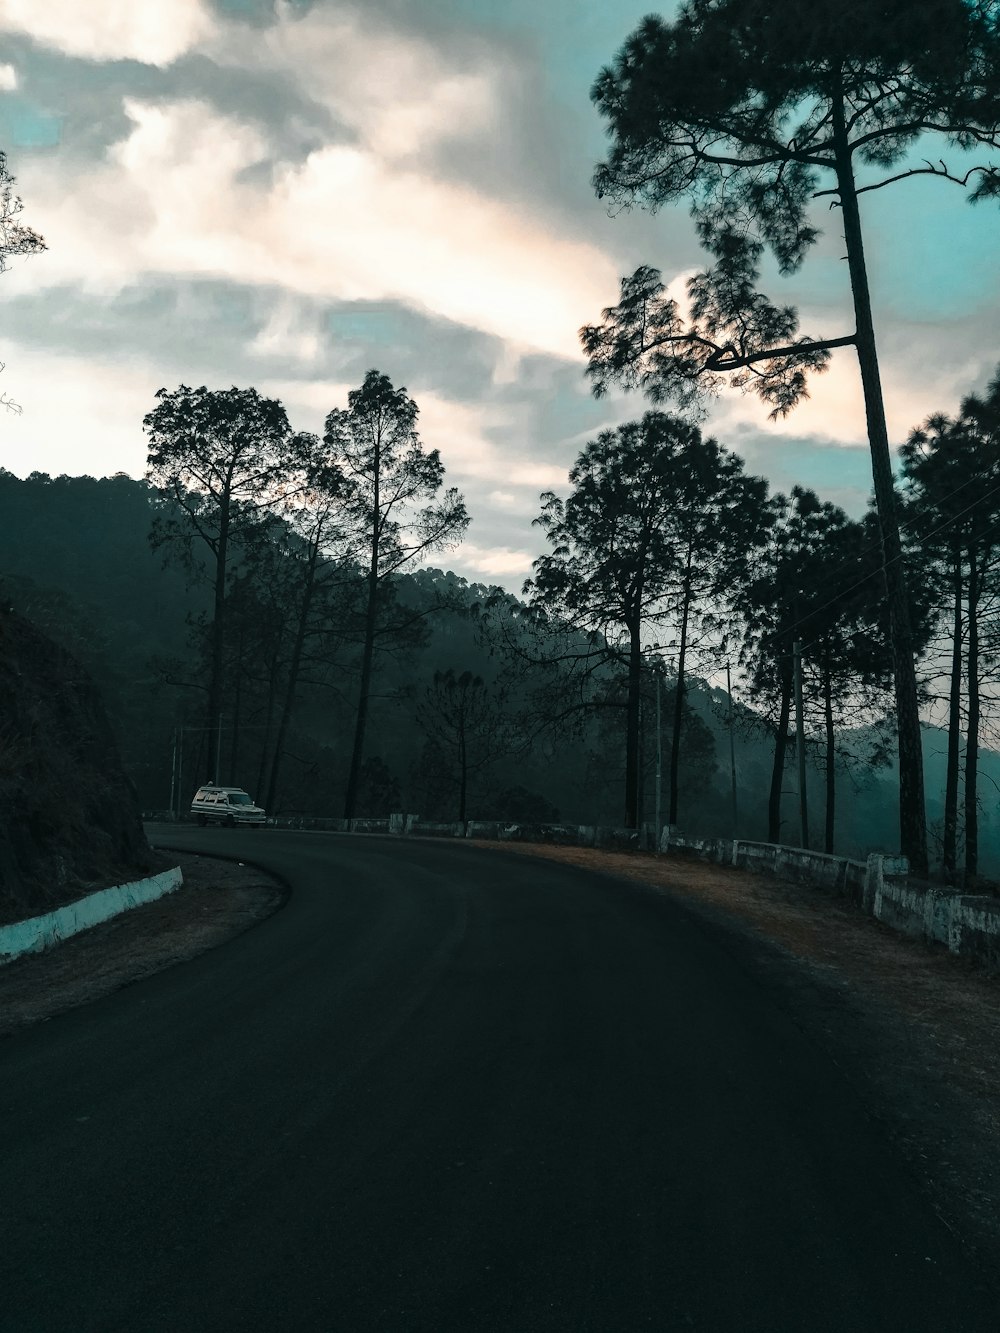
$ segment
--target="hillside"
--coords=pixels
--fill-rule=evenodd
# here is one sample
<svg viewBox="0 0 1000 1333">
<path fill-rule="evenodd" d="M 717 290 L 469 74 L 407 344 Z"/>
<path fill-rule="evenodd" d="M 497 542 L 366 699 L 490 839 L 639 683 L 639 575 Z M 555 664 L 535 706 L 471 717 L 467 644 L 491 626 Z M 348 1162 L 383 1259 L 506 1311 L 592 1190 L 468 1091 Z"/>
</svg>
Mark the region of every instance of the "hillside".
<svg viewBox="0 0 1000 1333">
<path fill-rule="evenodd" d="M 183 806 L 214 764 L 204 744 L 204 632 L 209 598 L 197 572 L 166 565 L 147 543 L 155 496 L 145 484 L 126 477 L 16 477 L 0 469 L 0 580 L 7 603 L 71 654 L 96 681 L 130 781 L 147 811 Z M 483 640 L 481 609 L 495 589 L 471 584 L 447 571 L 427 569 L 397 581 L 396 598 L 410 631 L 380 654 L 366 750 L 363 813 L 382 814 L 393 807 L 440 819 L 455 819 L 455 775 L 428 745 L 425 710 L 435 672 L 481 676 L 487 696 L 495 696 L 503 666 Z M 498 751 L 470 776 L 469 810 L 482 818 L 527 818 L 534 812 L 575 822 L 616 824 L 621 820 L 622 710 L 613 697 L 576 727 L 573 719 L 536 737 L 529 750 Z M 287 737 L 274 811 L 340 815 L 353 720 L 358 648 L 350 607 L 312 638 Z M 220 778 L 263 796 L 273 752 L 289 635 L 287 603 L 255 585 L 253 568 L 242 572 L 235 588 Z M 680 824 L 698 835 L 732 832 L 726 695 L 714 686 L 693 679 L 686 701 L 690 711 L 681 750 Z M 836 849 L 851 855 L 896 848 L 895 770 L 839 765 L 837 777 Z M 738 831 L 742 837 L 764 837 L 773 740 L 754 713 L 738 702 L 734 741 L 738 789 Z M 1000 756 L 986 750 L 982 763 L 982 872 L 1000 878 L 1000 834 L 992 794 L 1000 788 Z M 926 728 L 924 754 L 932 844 L 944 786 L 944 733 Z M 644 714 L 642 761 L 643 818 L 654 819 L 655 757 L 652 699 Z M 824 777 L 811 758 L 808 773 L 813 846 L 822 846 Z M 783 838 L 798 842 L 795 767 L 791 755 L 784 782 Z M 503 701 L 510 721 L 527 705 L 524 689 L 514 684 Z M 664 704 L 663 773 L 667 772 L 669 677 Z"/>
<path fill-rule="evenodd" d="M 152 855 L 143 833 L 135 791 L 123 770 L 108 718 L 96 687 L 76 661 L 16 613 L 0 606 L 0 920 L 14 920 L 48 911 L 93 889 L 139 877 L 151 869 Z"/>
</svg>

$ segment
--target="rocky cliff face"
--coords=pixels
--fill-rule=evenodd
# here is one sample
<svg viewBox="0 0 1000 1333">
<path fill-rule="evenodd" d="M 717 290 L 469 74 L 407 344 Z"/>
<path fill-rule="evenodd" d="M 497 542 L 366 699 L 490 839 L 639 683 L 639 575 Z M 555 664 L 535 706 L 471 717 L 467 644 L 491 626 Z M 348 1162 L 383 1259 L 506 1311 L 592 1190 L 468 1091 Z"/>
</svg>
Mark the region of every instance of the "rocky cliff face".
<svg viewBox="0 0 1000 1333">
<path fill-rule="evenodd" d="M 153 857 L 143 832 L 135 791 L 124 773 L 108 721 L 95 686 L 71 656 L 18 615 L 0 606 L 0 922 L 42 913 L 93 890 L 143 876 L 153 868 Z"/>
</svg>

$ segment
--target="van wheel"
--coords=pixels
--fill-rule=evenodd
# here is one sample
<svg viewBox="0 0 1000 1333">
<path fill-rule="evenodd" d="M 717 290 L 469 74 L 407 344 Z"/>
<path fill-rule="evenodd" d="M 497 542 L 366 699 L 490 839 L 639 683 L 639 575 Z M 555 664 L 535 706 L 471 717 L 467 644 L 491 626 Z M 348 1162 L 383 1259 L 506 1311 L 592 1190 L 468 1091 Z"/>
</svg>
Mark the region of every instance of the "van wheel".
<svg viewBox="0 0 1000 1333">
<path fill-rule="evenodd" d="M 198 814 L 196 817 L 196 821 L 198 825 L 203 827 L 207 824 L 207 820 L 205 814 Z"/>
<path fill-rule="evenodd" d="M 225 822 L 228 827 L 235 827 L 235 821 L 234 816 L 231 814 L 227 816 Z"/>
</svg>

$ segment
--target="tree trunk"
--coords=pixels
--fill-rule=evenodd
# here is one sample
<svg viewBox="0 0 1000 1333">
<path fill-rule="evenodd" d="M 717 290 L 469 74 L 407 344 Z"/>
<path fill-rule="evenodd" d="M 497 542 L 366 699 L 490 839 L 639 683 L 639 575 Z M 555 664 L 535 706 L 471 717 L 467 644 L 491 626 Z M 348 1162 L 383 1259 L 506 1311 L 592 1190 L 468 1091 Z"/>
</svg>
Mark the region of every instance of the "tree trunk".
<svg viewBox="0 0 1000 1333">
<path fill-rule="evenodd" d="M 967 891 L 973 890 L 978 872 L 978 754 L 981 704 L 980 699 L 979 666 L 978 605 L 980 583 L 977 552 L 973 548 L 970 552 L 967 611 L 968 631 L 968 729 L 965 760 L 964 807 L 965 821 L 965 868 L 964 885 Z"/>
<path fill-rule="evenodd" d="M 835 786 L 835 737 L 831 671 L 828 663 L 824 663 L 823 675 L 824 717 L 826 746 L 825 761 L 825 822 L 824 851 L 828 854 L 832 854 L 834 850 L 835 816 L 836 791 Z"/>
<path fill-rule="evenodd" d="M 640 702 L 642 667 L 642 658 L 640 636 L 640 622 L 636 619 L 627 625 L 630 634 L 626 730 L 625 818 L 625 828 L 638 828 L 638 779 Z"/>
<path fill-rule="evenodd" d="M 232 694 L 233 698 L 232 719 L 232 736 L 229 755 L 229 784 L 236 784 L 239 776 L 238 762 L 242 704 L 243 662 L 245 636 L 241 629 L 233 679 Z"/>
<path fill-rule="evenodd" d="M 768 841 L 772 843 L 780 843 L 781 817 L 781 798 L 788 739 L 788 727 L 791 709 L 792 681 L 789 672 L 783 671 L 781 681 L 781 695 L 779 719 L 775 734 L 775 747 L 768 806 Z"/>
<path fill-rule="evenodd" d="M 466 818 L 468 775 L 468 761 L 466 737 L 466 723 L 464 703 L 459 712 L 459 727 L 458 734 L 460 774 L 459 805 L 459 821 L 464 825 Z"/>
<path fill-rule="evenodd" d="M 272 654 L 269 669 L 267 699 L 266 703 L 257 779 L 255 791 L 259 793 L 264 791 L 267 762 L 270 749 L 270 739 L 277 685 L 278 666 L 280 658 L 280 643 Z"/>
<path fill-rule="evenodd" d="M 963 624 L 962 605 L 963 592 L 962 557 L 960 549 L 956 549 L 954 556 L 953 583 L 953 617 L 951 675 L 949 691 L 949 713 L 942 855 L 942 865 L 946 882 L 954 884 L 957 877 L 957 826 L 961 713 L 962 641 Z"/>
<path fill-rule="evenodd" d="M 271 765 L 265 808 L 272 811 L 276 800 L 278 779 L 284 745 L 294 709 L 295 697 L 308 625 L 308 619 L 315 587 L 315 574 L 318 555 L 318 546 L 314 546 L 310 552 L 289 669 L 288 680 L 282 707 Z"/>
<path fill-rule="evenodd" d="M 689 548 L 683 593 L 676 686 L 673 715 L 670 764 L 670 794 L 668 820 L 669 825 L 676 825 L 678 818 L 678 800 L 680 741 L 683 719 L 687 638 L 691 600 L 690 578 L 691 556 Z"/>
<path fill-rule="evenodd" d="M 226 583 L 230 518 L 230 493 L 225 489 L 220 500 L 219 538 L 216 553 L 216 566 L 214 596 L 214 615 L 211 646 L 211 661 L 207 707 L 207 761 L 203 770 L 207 773 L 206 782 L 219 782 L 219 776 L 216 772 L 218 756 L 221 752 L 221 724 L 225 621 Z"/>
<path fill-rule="evenodd" d="M 381 503 L 381 473 L 382 459 L 380 434 L 376 431 L 373 458 L 373 489 L 371 519 L 372 524 L 370 558 L 367 585 L 367 600 L 357 716 L 343 817 L 349 819 L 355 816 L 366 731 L 377 619 L 377 603 L 379 588 L 379 561 L 381 549 L 382 522 Z"/>
<path fill-rule="evenodd" d="M 891 633 L 899 754 L 899 820 L 901 849 L 916 876 L 927 877 L 926 827 L 922 763 L 922 749 L 913 639 L 909 603 L 896 510 L 890 450 L 880 379 L 858 203 L 846 126 L 843 98 L 839 94 L 833 98 L 833 126 L 837 176 L 856 319 L 856 346 L 863 387 Z"/>
<path fill-rule="evenodd" d="M 367 722 L 372 673 L 377 615 L 378 580 L 376 564 L 373 560 L 373 571 L 369 574 L 364 639 L 359 686 L 358 707 L 347 790 L 345 800 L 344 817 L 349 819 L 355 817 Z"/>
</svg>

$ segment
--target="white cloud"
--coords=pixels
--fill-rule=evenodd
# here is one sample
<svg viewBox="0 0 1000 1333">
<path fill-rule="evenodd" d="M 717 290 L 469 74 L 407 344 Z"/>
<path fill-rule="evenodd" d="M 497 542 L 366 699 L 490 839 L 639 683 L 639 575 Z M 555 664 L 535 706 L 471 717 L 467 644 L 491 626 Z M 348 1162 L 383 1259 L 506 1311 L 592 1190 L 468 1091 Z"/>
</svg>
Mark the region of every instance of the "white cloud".
<svg viewBox="0 0 1000 1333">
<path fill-rule="evenodd" d="M 420 409 L 420 432 L 428 447 L 439 448 L 450 478 L 476 483 L 503 481 L 505 487 L 519 487 L 525 490 L 520 502 L 533 516 L 537 509 L 538 490 L 542 488 L 566 486 L 567 468 L 540 462 L 524 424 L 524 407 L 458 404 L 430 391 L 415 392 Z M 516 497 L 507 490 L 504 506 L 515 503 Z"/>
<path fill-rule="evenodd" d="M 481 574 L 492 576 L 507 576 L 508 582 L 514 575 L 524 578 L 528 577 L 534 557 L 530 552 L 504 547 L 481 547 L 473 543 L 464 542 L 456 553 L 456 560 L 464 567 Z"/>
<path fill-rule="evenodd" d="M 809 378 L 809 396 L 781 420 L 769 421 L 767 407 L 754 395 L 725 392 L 712 405 L 707 431 L 717 435 L 724 444 L 726 427 L 747 425 L 777 437 L 810 438 L 821 444 L 852 446 L 867 444 L 867 425 L 859 366 L 852 348 L 835 351 L 827 371 Z M 906 348 L 893 345 L 897 341 L 886 336 L 881 361 L 882 386 L 890 441 L 894 446 L 906 439 L 911 429 L 935 411 L 953 411 L 974 380 L 978 364 L 974 357 L 963 356 L 947 364 L 941 356 L 942 329 L 924 330 L 924 346 L 918 329 L 910 330 L 911 340 Z"/>
<path fill-rule="evenodd" d="M 300 163 L 277 170 L 273 182 L 243 173 L 267 158 L 268 146 L 257 132 L 194 100 L 158 105 L 126 99 L 132 132 L 69 191 L 61 164 L 36 159 L 29 172 L 33 222 L 47 238 L 51 252 L 28 271 L 27 287 L 86 276 L 95 283 L 123 284 L 145 273 L 205 275 L 248 283 L 268 283 L 317 298 L 397 301 L 533 349 L 573 359 L 579 355 L 575 331 L 601 302 L 615 279 L 612 262 L 592 245 L 567 240 L 530 217 L 468 189 L 385 164 L 368 151 L 345 145 L 326 146 Z"/>
<path fill-rule="evenodd" d="M 17 71 L 14 66 L 8 63 L 0 64 L 0 91 L 6 92 L 15 91 L 19 84 L 19 80 Z"/>
<path fill-rule="evenodd" d="M 527 487 L 543 488 L 568 489 L 568 468 L 556 465 L 550 465 L 533 462 L 512 465 L 505 473 L 505 479 L 511 483 Z"/>
<path fill-rule="evenodd" d="M 0 0 L 0 30 L 24 33 L 36 41 L 73 56 L 96 61 L 133 59 L 151 65 L 166 65 L 210 35 L 214 24 L 204 0 Z"/>
<path fill-rule="evenodd" d="M 297 379 L 282 379 L 271 377 L 259 381 L 258 388 L 263 395 L 278 399 L 285 407 L 293 428 L 299 430 L 308 430 L 321 434 L 327 415 L 333 408 L 346 408 L 348 392 L 357 384 L 325 382 L 321 380 Z"/>
<path fill-rule="evenodd" d="M 316 363 L 323 350 L 325 341 L 321 322 L 313 306 L 304 309 L 303 303 L 283 295 L 275 304 L 266 322 L 249 345 L 248 350 L 257 356 L 296 360 L 306 365 Z"/>
<path fill-rule="evenodd" d="M 140 477 L 145 469 L 146 443 L 141 418 L 155 406 L 155 392 L 160 386 L 155 371 L 126 363 L 90 361 L 76 355 L 59 355 L 4 340 L 0 344 L 0 361 L 6 362 L 0 385 L 24 409 L 21 415 L 0 414 L 0 465 L 22 477 L 35 470 L 57 475 L 111 474 L 119 470 Z"/>
<path fill-rule="evenodd" d="M 436 45 L 414 33 L 397 34 L 362 7 L 317 5 L 304 13 L 279 2 L 274 23 L 264 29 L 228 24 L 206 50 L 219 65 L 265 66 L 286 76 L 301 92 L 333 113 L 337 120 L 357 133 L 360 142 L 382 160 L 411 164 L 443 142 L 476 134 L 496 125 L 504 92 L 501 84 L 517 76 L 511 67 L 501 68 L 496 48 L 465 58 L 470 67 L 462 67 L 454 56 L 449 60 Z"/>
</svg>

